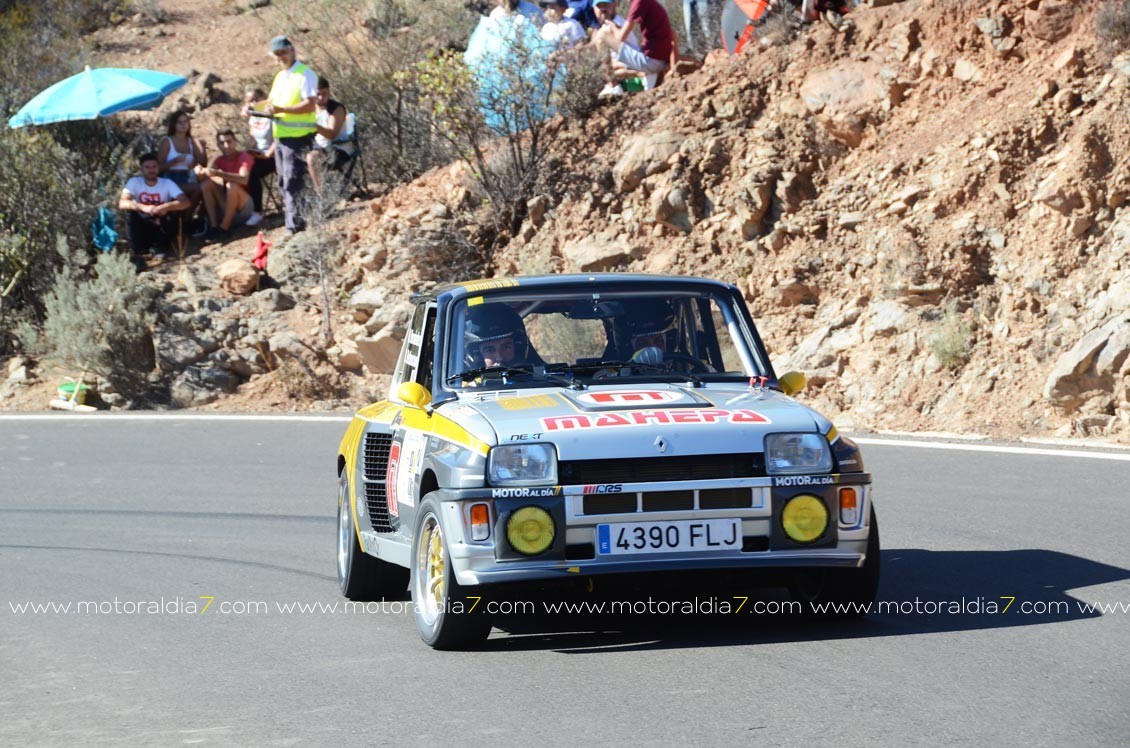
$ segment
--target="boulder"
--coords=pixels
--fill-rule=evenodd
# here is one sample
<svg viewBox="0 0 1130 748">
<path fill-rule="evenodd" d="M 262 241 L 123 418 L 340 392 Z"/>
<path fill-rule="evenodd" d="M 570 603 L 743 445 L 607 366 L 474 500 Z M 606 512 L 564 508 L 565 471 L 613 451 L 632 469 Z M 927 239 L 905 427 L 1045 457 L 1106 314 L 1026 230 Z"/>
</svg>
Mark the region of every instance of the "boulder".
<svg viewBox="0 0 1130 748">
<path fill-rule="evenodd" d="M 885 337 L 895 335 L 906 331 L 908 324 L 912 319 L 910 313 L 904 305 L 895 300 L 884 300 L 872 306 L 870 315 L 863 324 L 863 338 L 868 340 L 878 337 Z"/>
<path fill-rule="evenodd" d="M 377 288 L 362 288 L 357 290 L 351 295 L 348 306 L 352 312 L 355 321 L 363 323 L 373 316 L 375 311 L 383 306 L 385 302 L 385 291 Z"/>
<path fill-rule="evenodd" d="M 1085 401 L 1095 397 L 1113 401 L 1117 383 L 1123 381 L 1127 375 L 1127 361 L 1130 356 L 1130 335 L 1126 332 L 1130 325 L 1130 313 L 1124 313 L 1085 334 L 1073 348 L 1059 358 L 1054 369 L 1046 380 L 1043 395 L 1055 406 L 1066 412 L 1073 412 Z"/>
<path fill-rule="evenodd" d="M 645 177 L 666 170 L 669 166 L 669 159 L 677 153 L 686 136 L 673 131 L 660 131 L 662 132 L 640 134 L 628 140 L 620 157 L 613 169 L 613 179 L 618 192 L 625 193 L 633 191 Z"/>
<path fill-rule="evenodd" d="M 213 402 L 222 394 L 234 393 L 238 387 L 239 381 L 238 377 L 230 371 L 216 366 L 203 367 L 191 366 L 179 374 L 170 387 L 170 394 L 174 403 L 181 407 L 191 407 L 203 405 Z"/>
<path fill-rule="evenodd" d="M 292 309 L 295 305 L 295 300 L 278 289 L 274 288 L 269 288 L 261 291 L 255 294 L 255 298 L 260 312 L 266 314 Z"/>
<path fill-rule="evenodd" d="M 1057 42 L 1071 33 L 1074 21 L 1076 10 L 1072 2 L 1063 0 L 1042 0 L 1035 9 L 1026 9 L 1024 14 L 1025 28 L 1033 37 L 1049 42 Z"/>
<path fill-rule="evenodd" d="M 804 173 L 784 172 L 776 186 L 776 197 L 781 206 L 782 213 L 796 213 L 804 202 L 814 199 L 818 195 L 811 179 Z"/>
<path fill-rule="evenodd" d="M 206 355 L 204 347 L 198 342 L 192 338 L 166 330 L 158 329 L 153 336 L 153 345 L 156 352 L 157 365 L 160 370 L 167 372 L 179 371 L 204 359 Z"/>
<path fill-rule="evenodd" d="M 576 243 L 566 244 L 562 251 L 565 258 L 578 272 L 595 272 L 612 270 L 628 263 L 633 259 L 632 248 L 622 241 L 601 239 L 600 237 L 592 237 Z"/>
<path fill-rule="evenodd" d="M 809 112 L 815 115 L 833 137 L 851 147 L 857 147 L 862 139 L 862 134 L 867 122 L 879 118 L 884 111 L 898 104 L 904 87 L 887 74 L 876 61 L 846 60 L 827 69 L 809 73 L 801 86 L 800 93 Z"/>
<path fill-rule="evenodd" d="M 354 341 L 359 355 L 364 365 L 372 374 L 391 374 L 394 368 L 401 348 L 402 341 L 387 326 L 371 338 L 358 338 Z"/>
<path fill-rule="evenodd" d="M 548 209 L 548 201 L 545 195 L 539 195 L 527 201 L 527 214 L 532 225 L 539 228 L 544 224 L 546 213 Z"/>
<path fill-rule="evenodd" d="M 273 353 L 284 353 L 294 357 L 298 357 L 309 351 L 307 347 L 295 333 L 288 331 L 282 331 L 271 336 L 268 342 L 268 349 Z"/>
<path fill-rule="evenodd" d="M 251 294 L 258 288 L 259 280 L 259 270 L 247 260 L 233 259 L 225 262 L 218 267 L 216 271 L 221 288 L 232 294 L 241 296 Z"/>
<path fill-rule="evenodd" d="M 346 339 L 341 341 L 329 351 L 331 360 L 338 369 L 345 371 L 357 372 L 362 369 L 363 363 L 355 339 Z"/>
</svg>

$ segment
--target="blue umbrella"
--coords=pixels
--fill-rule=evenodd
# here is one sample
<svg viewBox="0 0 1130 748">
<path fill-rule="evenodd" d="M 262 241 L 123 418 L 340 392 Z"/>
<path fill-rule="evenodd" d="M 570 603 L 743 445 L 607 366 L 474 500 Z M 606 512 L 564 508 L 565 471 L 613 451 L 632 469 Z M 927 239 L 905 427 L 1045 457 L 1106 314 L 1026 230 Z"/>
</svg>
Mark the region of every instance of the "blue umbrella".
<svg viewBox="0 0 1130 748">
<path fill-rule="evenodd" d="M 151 109 L 158 105 L 166 95 L 188 82 L 185 77 L 162 72 L 142 69 L 105 68 L 93 69 L 87 66 L 84 71 L 51 86 L 37 95 L 8 121 L 9 127 L 16 128 L 28 125 L 40 125 L 64 121 L 94 119 L 126 110 Z"/>
</svg>

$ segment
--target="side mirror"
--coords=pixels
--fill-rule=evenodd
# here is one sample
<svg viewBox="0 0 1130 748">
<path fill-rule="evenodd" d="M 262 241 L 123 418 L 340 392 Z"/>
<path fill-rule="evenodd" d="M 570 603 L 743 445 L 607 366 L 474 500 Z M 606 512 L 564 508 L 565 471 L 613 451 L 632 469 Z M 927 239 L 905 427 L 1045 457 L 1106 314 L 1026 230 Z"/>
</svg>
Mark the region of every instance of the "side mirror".
<svg viewBox="0 0 1130 748">
<path fill-rule="evenodd" d="M 784 394 L 791 396 L 806 388 L 807 380 L 803 373 L 796 371 L 791 371 L 779 377 L 778 381 Z"/>
<path fill-rule="evenodd" d="M 404 382 L 398 386 L 396 394 L 398 399 L 413 407 L 424 410 L 430 404 L 432 397 L 428 389 L 415 382 Z"/>
</svg>

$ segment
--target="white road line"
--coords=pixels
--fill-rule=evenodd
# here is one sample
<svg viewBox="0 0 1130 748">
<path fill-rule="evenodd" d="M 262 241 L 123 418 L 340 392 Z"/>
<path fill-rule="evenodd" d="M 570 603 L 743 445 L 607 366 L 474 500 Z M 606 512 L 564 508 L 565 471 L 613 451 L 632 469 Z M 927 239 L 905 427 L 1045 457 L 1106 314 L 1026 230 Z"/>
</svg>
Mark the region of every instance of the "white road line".
<svg viewBox="0 0 1130 748">
<path fill-rule="evenodd" d="M 1122 461 L 1130 462 L 1130 454 L 1125 454 L 1091 451 L 1002 446 L 940 442 L 914 441 L 895 439 L 882 439 L 848 436 L 859 445 L 870 445 L 944 450 L 986 452 L 1039 456 L 1068 457 Z"/>
<path fill-rule="evenodd" d="M 351 416 L 273 415 L 235 414 L 178 414 L 150 413 L 90 414 L 63 413 L 53 414 L 8 414 L 0 413 L 0 421 L 41 421 L 56 420 L 79 421 L 214 421 L 279 421 L 320 422 L 329 423 L 340 422 L 344 423 L 351 421 Z"/>
</svg>

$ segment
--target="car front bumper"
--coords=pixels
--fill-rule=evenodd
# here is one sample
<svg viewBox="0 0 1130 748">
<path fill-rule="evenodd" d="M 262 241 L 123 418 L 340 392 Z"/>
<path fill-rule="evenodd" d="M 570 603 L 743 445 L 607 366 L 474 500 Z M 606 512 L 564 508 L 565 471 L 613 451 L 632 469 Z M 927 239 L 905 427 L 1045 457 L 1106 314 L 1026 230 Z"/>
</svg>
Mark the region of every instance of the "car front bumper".
<svg viewBox="0 0 1130 748">
<path fill-rule="evenodd" d="M 482 489 L 440 490 L 439 497 L 451 561 L 458 581 L 467 586 L 555 579 L 565 580 L 594 575 L 669 572 L 686 570 L 827 567 L 853 568 L 863 565 L 868 540 L 871 493 L 871 475 L 864 473 L 851 474 L 627 484 L 617 484 L 613 496 L 596 492 L 608 486 L 567 486 L 527 489 Z M 739 519 L 743 541 L 742 550 L 718 551 L 700 550 L 619 555 L 596 552 L 597 527 L 602 524 L 702 520 Z M 549 511 L 558 529 L 554 544 L 545 553 L 529 558 L 516 553 L 505 538 L 505 522 L 511 512 L 533 504 Z M 781 510 L 790 499 L 801 494 L 819 497 L 830 512 L 830 525 L 820 539 L 807 545 L 788 540 L 781 527 Z M 469 519 L 470 505 L 488 503 L 493 523 L 488 539 L 471 541 Z M 856 490 L 857 510 L 853 523 L 840 520 L 839 489 L 848 485 Z M 748 504 L 728 508 L 706 507 L 708 498 L 721 490 L 743 498 L 748 491 Z"/>
</svg>

